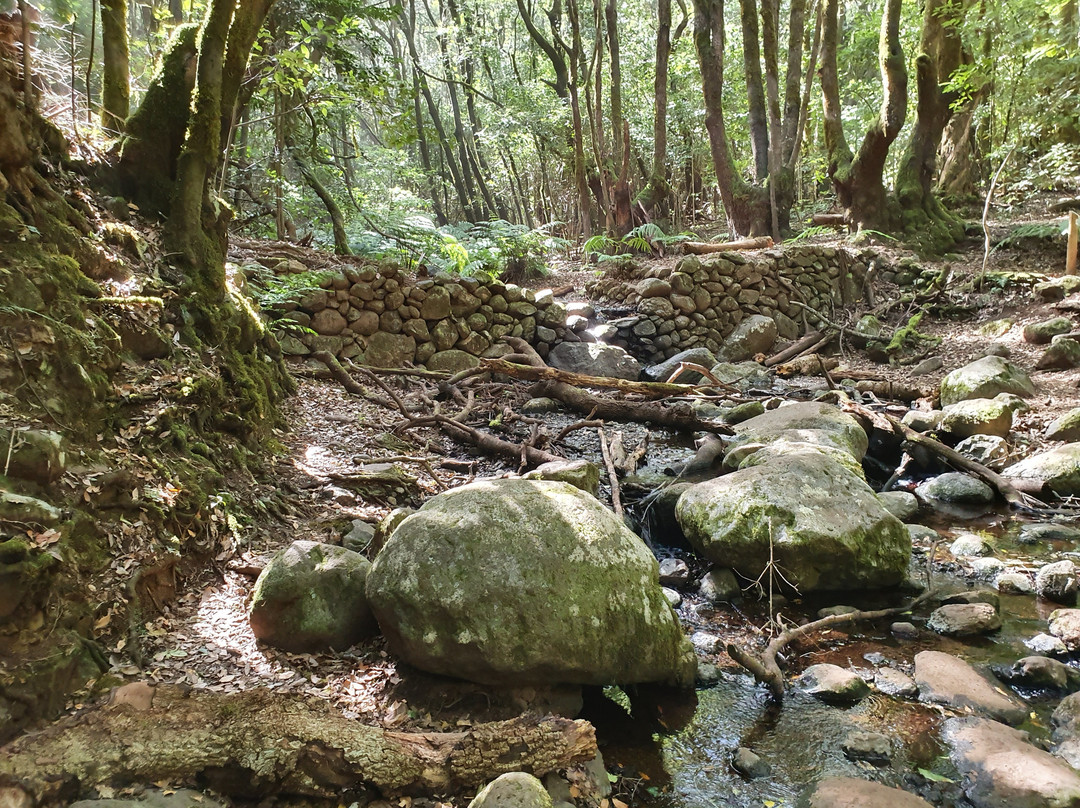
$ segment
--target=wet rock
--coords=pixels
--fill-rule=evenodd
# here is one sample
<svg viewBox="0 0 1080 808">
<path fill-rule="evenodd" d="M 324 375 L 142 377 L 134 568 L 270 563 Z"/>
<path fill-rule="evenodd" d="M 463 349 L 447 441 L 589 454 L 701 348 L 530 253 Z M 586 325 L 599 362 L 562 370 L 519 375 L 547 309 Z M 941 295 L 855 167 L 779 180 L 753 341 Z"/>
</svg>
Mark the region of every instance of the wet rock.
<svg viewBox="0 0 1080 808">
<path fill-rule="evenodd" d="M 831 777 L 820 781 L 809 798 L 809 808 L 931 808 L 930 804 L 916 795 L 872 781 L 845 777 Z"/>
<path fill-rule="evenodd" d="M 890 633 L 894 636 L 901 639 L 916 639 L 922 634 L 915 625 L 906 621 L 898 621 L 890 624 Z"/>
<path fill-rule="evenodd" d="M 1007 594 L 1016 594 L 1025 595 L 1034 593 L 1034 586 L 1029 576 L 1023 573 L 1017 572 L 1005 572 L 998 575 L 994 580 L 994 584 L 998 591 Z"/>
<path fill-rule="evenodd" d="M 831 616 L 852 614 L 860 611 L 856 607 L 844 605 L 836 605 L 818 610 L 817 615 L 818 618 L 822 618 Z"/>
<path fill-rule="evenodd" d="M 1035 591 L 1039 597 L 1058 603 L 1066 605 L 1076 604 L 1078 587 L 1077 574 L 1079 569 L 1073 561 L 1067 559 L 1042 566 L 1035 575 Z"/>
<path fill-rule="evenodd" d="M 975 505 L 992 503 L 994 496 L 994 491 L 987 484 L 976 478 L 961 472 L 948 472 L 918 486 L 915 491 L 919 496 L 952 504 L 968 504 Z"/>
<path fill-rule="evenodd" d="M 1080 542 L 1080 528 L 1054 523 L 1038 523 L 1034 524 L 1024 524 L 1017 538 L 1018 543 L 1027 544 L 1056 541 Z"/>
<path fill-rule="evenodd" d="M 738 772 L 748 778 L 753 779 L 770 776 L 772 770 L 767 762 L 751 750 L 745 747 L 738 747 L 732 756 L 731 765 Z"/>
<path fill-rule="evenodd" d="M 716 364 L 716 358 L 713 353 L 704 347 L 696 347 L 678 353 L 661 363 L 644 369 L 643 375 L 647 380 L 662 382 L 667 381 L 671 375 L 683 363 L 697 364 L 705 368 L 710 368 Z M 677 377 L 676 382 L 682 384 L 694 384 L 700 382 L 704 377 L 701 373 L 691 370 L 685 370 Z"/>
<path fill-rule="evenodd" d="M 918 432 L 923 433 L 936 430 L 940 422 L 943 415 L 942 411 L 938 410 L 910 410 L 902 417 L 902 423 Z"/>
<path fill-rule="evenodd" d="M 1005 562 L 1000 559 L 991 556 L 989 557 L 979 557 L 970 559 L 968 565 L 972 577 L 978 580 L 992 580 L 1006 568 Z"/>
<path fill-rule="evenodd" d="M 838 462 L 817 452 L 794 453 L 692 486 L 681 495 L 675 514 L 690 543 L 708 559 L 728 565 L 746 579 L 756 580 L 772 559 L 784 569 L 786 578 L 801 591 L 856 589 L 898 585 L 906 573 L 911 543 L 903 524 L 883 508 L 870 487 Z"/>
<path fill-rule="evenodd" d="M 1009 445 L 1005 438 L 993 435 L 972 435 L 956 445 L 955 450 L 959 453 L 998 472 L 1004 468 L 1009 459 L 1010 451 Z"/>
<path fill-rule="evenodd" d="M 548 364 L 559 369 L 596 376 L 633 380 L 637 380 L 641 373 L 641 364 L 623 349 L 616 346 L 599 343 L 571 343 L 565 342 L 557 345 L 549 352 L 547 359 Z"/>
<path fill-rule="evenodd" d="M 910 539 L 914 543 L 925 543 L 929 544 L 937 541 L 941 538 L 937 531 L 932 528 L 918 524 L 906 524 Z"/>
<path fill-rule="evenodd" d="M 918 687 L 920 700 L 929 703 L 943 704 L 959 710 L 965 710 L 1012 724 L 1018 724 L 1026 718 L 1028 710 L 1022 701 L 1001 691 L 985 678 L 971 665 L 960 658 L 938 651 L 922 651 L 915 656 L 915 680 Z"/>
<path fill-rule="evenodd" d="M 573 684 L 692 683 L 696 667 L 693 650 L 660 587 L 658 563 L 638 537 L 592 496 L 566 483 L 518 479 L 483 480 L 439 494 L 400 523 L 374 561 L 367 583 L 368 598 L 392 649 L 407 662 L 424 670 L 493 685 Z"/>
<path fill-rule="evenodd" d="M 715 685 L 721 680 L 721 671 L 716 665 L 699 658 L 697 674 L 695 680 L 696 685 L 700 687 L 710 687 Z"/>
<path fill-rule="evenodd" d="M 1023 642 L 1026 646 L 1036 653 L 1044 655 L 1062 655 L 1067 654 L 1068 650 L 1064 642 L 1059 638 L 1045 633 L 1041 633 Z"/>
<path fill-rule="evenodd" d="M 988 355 L 950 373 L 941 381 L 940 394 L 942 404 L 947 405 L 970 399 L 983 398 L 992 398 L 1003 391 L 1023 397 L 1035 395 L 1034 386 L 1025 372 L 1001 357 Z"/>
<path fill-rule="evenodd" d="M 545 480 L 563 482 L 567 483 L 595 497 L 599 494 L 600 469 L 597 465 L 584 459 L 574 461 L 553 461 L 542 464 L 524 475 L 524 479 L 533 480 Z"/>
<path fill-rule="evenodd" d="M 868 443 L 865 432 L 853 418 L 832 405 L 812 401 L 782 406 L 739 424 L 735 428 L 737 438 L 734 444 L 749 443 L 767 444 L 774 441 L 805 442 L 840 449 L 850 454 L 853 459 L 861 461 L 866 452 Z"/>
<path fill-rule="evenodd" d="M 990 555 L 994 552 L 994 547 L 986 537 L 975 533 L 962 533 L 950 545 L 950 553 L 957 557 L 970 557 Z"/>
<path fill-rule="evenodd" d="M 917 498 L 909 492 L 902 491 L 879 492 L 878 497 L 884 507 L 897 518 L 905 522 L 916 516 L 919 510 L 919 504 Z"/>
<path fill-rule="evenodd" d="M 764 405 L 759 401 L 748 401 L 737 405 L 726 411 L 723 415 L 723 421 L 730 425 L 739 424 L 761 415 L 766 412 Z"/>
<path fill-rule="evenodd" d="M 699 585 L 699 594 L 707 603 L 714 603 L 729 602 L 741 596 L 741 588 L 735 575 L 730 569 L 721 568 L 708 571 L 702 578 Z"/>
<path fill-rule="evenodd" d="M 1049 424 L 1046 429 L 1044 435 L 1047 440 L 1056 441 L 1075 441 L 1080 439 L 1080 408 L 1074 408 Z"/>
<path fill-rule="evenodd" d="M 940 634 L 957 637 L 976 636 L 1000 630 L 1002 624 L 999 614 L 993 606 L 983 603 L 953 604 L 940 607 L 932 613 L 927 623 L 927 627 Z"/>
<path fill-rule="evenodd" d="M 365 557 L 342 547 L 307 541 L 295 541 L 288 548 L 274 556 L 261 573 L 256 583 L 248 617 L 255 637 L 268 644 L 294 653 L 344 649 L 378 632 L 365 595 L 365 581 L 371 566 Z"/>
<path fill-rule="evenodd" d="M 659 561 L 659 580 L 662 585 L 672 587 L 683 587 L 688 583 L 690 572 L 688 565 L 682 559 L 676 558 L 666 558 Z"/>
<path fill-rule="evenodd" d="M 878 765 L 885 765 L 890 762 L 893 752 L 891 740 L 885 735 L 870 731 L 856 730 L 849 733 L 842 741 L 841 747 L 846 757 L 854 761 L 863 761 Z"/>
<path fill-rule="evenodd" d="M 1049 633 L 1061 640 L 1070 651 L 1080 650 L 1080 609 L 1059 609 L 1052 612 L 1049 617 Z"/>
<path fill-rule="evenodd" d="M 974 604 L 978 603 L 991 605 L 995 610 L 1000 610 L 1000 599 L 998 593 L 986 588 L 977 588 L 951 593 L 941 598 L 941 605 L 962 604 Z"/>
<path fill-rule="evenodd" d="M 1061 662 L 1045 656 L 1029 656 L 1019 660 L 1011 666 L 995 668 L 994 673 L 1002 680 L 1011 684 L 1030 688 L 1045 689 L 1064 691 L 1074 689 L 1073 685 L 1080 683 L 1080 672 L 1072 670 Z"/>
<path fill-rule="evenodd" d="M 862 700 L 871 691 L 865 681 L 856 674 L 839 666 L 827 663 L 810 665 L 795 681 L 795 685 L 807 693 L 828 704 L 839 705 L 850 705 Z"/>
<path fill-rule="evenodd" d="M 1080 342 L 1068 337 L 1057 337 L 1036 362 L 1035 368 L 1039 370 L 1066 370 L 1080 366 Z"/>
<path fill-rule="evenodd" d="M 1032 455 L 1005 469 L 1003 473 L 1004 477 L 1011 480 L 1023 480 L 1028 482 L 1047 486 L 1060 497 L 1080 495 L 1080 443 L 1070 443 Z"/>
<path fill-rule="evenodd" d="M 342 545 L 345 549 L 360 553 L 366 550 L 371 544 L 375 536 L 375 527 L 360 519 L 353 519 L 351 528 L 342 538 Z"/>
<path fill-rule="evenodd" d="M 682 603 L 682 596 L 678 591 L 664 586 L 662 589 L 664 596 L 668 601 L 672 608 L 676 608 Z"/>
<path fill-rule="evenodd" d="M 761 315 L 752 315 L 745 318 L 727 338 L 716 354 L 718 359 L 729 362 L 739 362 L 751 359 L 758 354 L 767 354 L 772 348 L 778 336 L 776 322 L 772 318 Z"/>
<path fill-rule="evenodd" d="M 1002 402 L 992 399 L 970 399 L 944 407 L 939 429 L 955 438 L 968 438 L 974 435 L 988 435 L 1002 437 L 1007 436 L 1012 426 L 1012 410 Z"/>
<path fill-rule="evenodd" d="M 513 772 L 502 775 L 484 787 L 469 804 L 468 808 L 553 808 L 553 801 L 542 782 L 532 775 L 521 772 Z"/>
<path fill-rule="evenodd" d="M 1028 734 L 988 719 L 968 717 L 948 719 L 945 723 L 942 734 L 950 748 L 952 761 L 964 776 L 964 793 L 977 808 L 1045 808 L 1049 806 L 1080 806 L 1080 774 L 1058 758 L 1030 743 Z"/>
<path fill-rule="evenodd" d="M 914 680 L 906 674 L 894 668 L 884 667 L 876 671 L 874 679 L 874 686 L 881 692 L 887 695 L 900 698 L 914 698 L 918 693 L 918 688 Z"/>
<path fill-rule="evenodd" d="M 1023 329 L 1023 341 L 1033 344 L 1045 344 L 1050 343 L 1054 336 L 1068 333 L 1074 329 L 1073 323 L 1069 318 L 1061 316 L 1025 325 Z"/>
<path fill-rule="evenodd" d="M 566 803 L 573 804 L 573 795 L 571 791 L 569 782 L 557 772 L 550 772 L 543 777 L 542 782 L 549 795 L 555 804 L 555 808 L 558 808 L 560 803 Z"/>
<path fill-rule="evenodd" d="M 1058 742 L 1080 734 L 1080 692 L 1068 696 L 1061 701 L 1051 716 L 1052 738 Z"/>
<path fill-rule="evenodd" d="M 723 649 L 724 645 L 723 639 L 712 633 L 701 631 L 697 631 L 691 635 L 690 640 L 696 652 L 700 654 L 711 655 L 717 654 Z"/>
</svg>

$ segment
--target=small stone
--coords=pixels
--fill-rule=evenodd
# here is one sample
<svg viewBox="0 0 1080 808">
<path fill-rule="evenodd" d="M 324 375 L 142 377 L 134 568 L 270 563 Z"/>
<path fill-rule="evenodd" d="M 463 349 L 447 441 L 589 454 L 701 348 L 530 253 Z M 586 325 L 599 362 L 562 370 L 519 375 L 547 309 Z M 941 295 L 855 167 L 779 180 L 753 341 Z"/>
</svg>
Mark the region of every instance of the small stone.
<svg viewBox="0 0 1080 808">
<path fill-rule="evenodd" d="M 1039 569 L 1035 578 L 1035 591 L 1041 598 L 1065 605 L 1075 604 L 1077 600 L 1078 583 L 1077 578 L 1078 566 L 1072 561 L 1067 559 L 1046 565 Z"/>
<path fill-rule="evenodd" d="M 881 692 L 890 696 L 902 698 L 914 698 L 918 692 L 917 686 L 912 678 L 906 674 L 894 668 L 885 667 L 875 671 L 874 686 Z"/>
<path fill-rule="evenodd" d="M 1068 649 L 1063 641 L 1059 638 L 1046 633 L 1041 633 L 1029 639 L 1024 641 L 1024 644 L 1033 651 L 1039 654 L 1046 655 L 1062 655 L 1068 652 Z"/>
<path fill-rule="evenodd" d="M 1034 593 L 1034 587 L 1029 577 L 1025 574 L 1017 572 L 1005 572 L 998 575 L 994 581 L 994 586 L 1001 592 L 1007 594 L 1014 594 L 1025 595 Z"/>
<path fill-rule="evenodd" d="M 948 636 L 962 637 L 980 635 L 1000 630 L 1002 623 L 999 615 L 992 605 L 982 603 L 972 604 L 953 604 L 940 607 L 931 614 L 927 626 L 936 632 Z"/>
<path fill-rule="evenodd" d="M 754 779 L 768 776 L 771 772 L 771 768 L 768 763 L 751 750 L 745 747 L 738 747 L 733 755 L 731 762 L 733 768 L 747 778 Z"/>
<path fill-rule="evenodd" d="M 931 544 L 940 540 L 940 534 L 932 528 L 918 524 L 908 524 L 904 526 L 908 529 L 909 535 L 913 543 L 922 543 Z"/>
<path fill-rule="evenodd" d="M 833 664 L 820 663 L 808 667 L 796 681 L 796 685 L 809 694 L 828 704 L 841 705 L 855 704 L 869 694 L 869 687 L 857 674 Z"/>
<path fill-rule="evenodd" d="M 871 731 L 857 730 L 851 732 L 842 740 L 841 747 L 845 756 L 854 761 L 864 761 L 877 765 L 885 765 L 890 762 L 893 752 L 891 740 L 885 735 Z"/>
<path fill-rule="evenodd" d="M 894 636 L 901 639 L 917 639 L 921 634 L 918 628 L 912 623 L 905 621 L 899 621 L 891 624 L 890 629 L 890 633 Z"/>
<path fill-rule="evenodd" d="M 523 414 L 544 414 L 558 411 L 562 405 L 558 400 L 547 397 L 539 397 L 527 400 L 521 407 L 520 410 Z"/>
<path fill-rule="evenodd" d="M 682 597 L 680 593 L 673 589 L 668 587 L 662 587 L 662 591 L 672 608 L 676 608 L 682 603 Z"/>
<path fill-rule="evenodd" d="M 990 555 L 994 552 L 993 546 L 986 537 L 972 533 L 964 533 L 957 537 L 950 545 L 950 553 L 956 557 L 970 557 Z"/>
<path fill-rule="evenodd" d="M 362 552 L 366 550 L 374 538 L 375 534 L 375 527 L 359 519 L 354 519 L 350 530 L 342 539 L 342 546 L 347 549 L 356 552 Z"/>
<path fill-rule="evenodd" d="M 665 558 L 660 561 L 659 566 L 659 578 L 660 582 L 663 586 L 676 587 L 680 587 L 685 586 L 688 582 L 690 571 L 688 565 L 682 559 L 674 558 Z"/>
<path fill-rule="evenodd" d="M 696 631 L 691 635 L 690 640 L 696 651 L 701 654 L 717 654 L 724 646 L 723 640 L 717 635 L 702 631 Z"/>
<path fill-rule="evenodd" d="M 735 598 L 741 596 L 741 589 L 732 570 L 728 569 L 712 569 L 702 577 L 699 587 L 699 594 L 705 601 L 712 603 L 729 602 Z"/>
</svg>

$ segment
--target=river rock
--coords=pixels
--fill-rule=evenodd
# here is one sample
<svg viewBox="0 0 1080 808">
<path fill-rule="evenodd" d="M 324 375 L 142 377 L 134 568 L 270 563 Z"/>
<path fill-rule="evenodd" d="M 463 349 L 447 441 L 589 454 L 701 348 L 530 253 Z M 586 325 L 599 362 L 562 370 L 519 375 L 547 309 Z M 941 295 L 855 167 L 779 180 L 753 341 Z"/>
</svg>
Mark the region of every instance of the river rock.
<svg viewBox="0 0 1080 808">
<path fill-rule="evenodd" d="M 875 672 L 874 683 L 876 689 L 887 695 L 902 698 L 914 698 L 918 693 L 918 688 L 914 680 L 906 674 L 894 668 L 882 667 Z"/>
<path fill-rule="evenodd" d="M 364 364 L 374 367 L 389 368 L 403 367 L 414 359 L 416 352 L 416 342 L 414 338 L 403 334 L 395 334 L 379 331 L 370 337 L 364 356 Z"/>
<path fill-rule="evenodd" d="M 1031 523 L 1023 525 L 1017 538 L 1018 543 L 1027 544 L 1061 541 L 1068 542 L 1080 542 L 1080 529 L 1073 526 L 1049 522 Z"/>
<path fill-rule="evenodd" d="M 1068 443 L 1049 450 L 1032 455 L 1005 469 L 1002 475 L 1008 479 L 1023 480 L 1048 486 L 1059 497 L 1080 495 L 1080 443 Z"/>
<path fill-rule="evenodd" d="M 965 794 L 977 808 L 1039 808 L 1080 806 L 1080 774 L 1058 758 L 1030 743 L 1028 734 L 984 718 L 966 717 L 949 719 L 944 723 L 943 737 L 950 748 L 952 761 L 964 777 L 963 785 Z"/>
<path fill-rule="evenodd" d="M 1074 328 L 1072 321 L 1066 317 L 1059 316 L 1054 318 L 1024 325 L 1023 336 L 1024 341 L 1033 344 L 1049 344 L 1055 335 L 1070 333 Z"/>
<path fill-rule="evenodd" d="M 924 433 L 932 431 L 937 429 L 943 414 L 941 410 L 909 410 L 901 419 L 903 424 L 910 427 L 917 432 Z"/>
<path fill-rule="evenodd" d="M 943 704 L 959 710 L 965 710 L 1012 724 L 1020 723 L 1026 718 L 1028 710 L 1025 704 L 1018 699 L 1001 691 L 964 660 L 946 653 L 937 651 L 922 651 L 915 656 L 915 680 L 918 687 L 920 700 L 929 703 Z"/>
<path fill-rule="evenodd" d="M 1060 639 L 1070 651 L 1080 650 L 1080 609 L 1059 609 L 1051 612 L 1048 621 L 1050 634 Z"/>
<path fill-rule="evenodd" d="M 711 368 L 717 361 L 713 353 L 704 347 L 696 347 L 679 352 L 662 363 L 645 368 L 644 373 L 645 378 L 651 381 L 663 382 L 667 380 L 682 363 L 690 363 L 699 365 L 705 368 Z M 701 373 L 691 370 L 686 370 L 677 377 L 676 382 L 682 384 L 694 384 L 701 381 L 704 377 Z"/>
<path fill-rule="evenodd" d="M 565 342 L 557 345 L 548 353 L 547 364 L 560 369 L 589 375 L 632 380 L 637 380 L 641 373 L 641 364 L 623 349 L 616 346 L 599 343 L 571 343 Z"/>
<path fill-rule="evenodd" d="M 372 543 L 374 539 L 376 530 L 374 526 L 360 519 L 354 519 L 351 523 L 351 528 L 342 538 L 341 546 L 349 550 L 359 553 L 363 553 Z"/>
<path fill-rule="evenodd" d="M 807 693 L 826 703 L 836 705 L 850 705 L 862 700 L 870 691 L 869 687 L 863 679 L 851 671 L 830 663 L 821 663 L 809 666 L 795 681 L 795 685 Z"/>
<path fill-rule="evenodd" d="M 909 639 L 907 640 L 917 639 L 921 636 L 921 632 L 915 625 L 908 621 L 898 621 L 890 624 L 890 633 L 894 636 L 900 639 Z"/>
<path fill-rule="evenodd" d="M 1036 363 L 1035 368 L 1039 370 L 1066 370 L 1080 366 L 1080 342 L 1072 338 L 1059 336 L 1055 338 Z"/>
<path fill-rule="evenodd" d="M 982 398 L 992 398 L 1002 392 L 1012 393 L 1022 397 L 1035 395 L 1035 388 L 1027 374 L 1019 368 L 1001 357 L 987 356 L 973 362 L 946 375 L 939 386 L 942 405 L 950 405 L 964 400 Z"/>
<path fill-rule="evenodd" d="M 745 747 L 738 747 L 732 757 L 731 764 L 734 769 L 748 778 L 753 779 L 765 777 L 771 774 L 771 768 L 767 762 L 751 750 Z"/>
<path fill-rule="evenodd" d="M 1051 717 L 1052 736 L 1053 740 L 1058 741 L 1080 734 L 1080 693 L 1074 693 L 1064 698 L 1054 711 Z"/>
<path fill-rule="evenodd" d="M 392 649 L 409 663 L 424 670 L 493 685 L 666 683 L 692 685 L 696 668 L 693 651 L 658 583 L 658 562 L 638 537 L 593 497 L 566 483 L 518 479 L 481 480 L 437 495 L 397 526 L 373 564 L 367 587 L 370 602 Z"/>
<path fill-rule="evenodd" d="M 948 472 L 921 484 L 916 489 L 916 493 L 922 497 L 951 504 L 974 505 L 991 503 L 994 498 L 994 491 L 987 484 L 976 478 L 961 472 Z"/>
<path fill-rule="evenodd" d="M 1073 671 L 1065 664 L 1049 657 L 1039 655 L 1022 658 L 1009 667 L 1000 667 L 995 669 L 995 674 L 1001 679 L 1011 684 L 1031 688 L 1065 691 L 1072 689 L 1071 685 L 1080 680 L 1080 672 Z"/>
<path fill-rule="evenodd" d="M 1074 441 L 1080 439 L 1080 407 L 1076 407 L 1058 418 L 1051 421 L 1044 434 L 1047 440 L 1053 440 Z"/>
<path fill-rule="evenodd" d="M 552 798 L 541 781 L 531 774 L 520 772 L 512 772 L 500 776 L 480 790 L 467 808 L 553 808 Z"/>
<path fill-rule="evenodd" d="M 93 799 L 80 800 L 72 803 L 70 808 L 222 808 L 222 803 L 203 793 L 189 789 L 165 790 L 149 789 L 140 794 L 125 798 Z M 4 803 L 5 808 L 17 808 L 18 803 Z"/>
<path fill-rule="evenodd" d="M 268 644 L 295 653 L 345 649 L 378 631 L 365 595 L 365 580 L 371 566 L 366 557 L 343 547 L 308 541 L 295 541 L 289 547 L 275 555 L 263 570 L 256 583 L 249 613 L 250 623 L 256 638 Z"/>
<path fill-rule="evenodd" d="M 1010 447 L 1005 438 L 993 435 L 976 434 L 964 439 L 954 447 L 958 453 L 992 469 L 998 471 L 1004 468 L 1010 457 Z"/>
<path fill-rule="evenodd" d="M 878 498 L 882 505 L 897 518 L 905 522 L 913 518 L 918 514 L 919 506 L 917 498 L 908 491 L 889 491 L 879 493 Z"/>
<path fill-rule="evenodd" d="M 1035 575 L 1035 591 L 1041 598 L 1065 605 L 1074 605 L 1077 599 L 1078 583 L 1077 579 L 1078 567 L 1073 561 L 1067 559 L 1042 566 Z"/>
<path fill-rule="evenodd" d="M 939 429 L 957 438 L 963 439 L 976 435 L 1007 436 L 1012 426 L 1012 410 L 1000 400 L 980 398 L 961 401 L 943 408 Z"/>
<path fill-rule="evenodd" d="M 742 592 L 736 576 L 729 568 L 711 569 L 702 577 L 699 586 L 699 594 L 706 602 L 714 604 L 731 601 L 741 596 Z"/>
<path fill-rule="evenodd" d="M 768 443 L 781 439 L 790 442 L 801 442 L 814 443 L 840 449 L 848 453 L 857 461 L 861 461 L 867 450 L 868 442 L 866 434 L 856 420 L 833 405 L 817 402 L 802 402 L 779 407 L 735 426 L 734 430 L 737 436 L 735 446 L 745 442 L 756 443 Z"/>
<path fill-rule="evenodd" d="M 830 777 L 819 782 L 809 799 L 809 808 L 931 808 L 930 804 L 916 795 L 875 782 L 849 777 Z"/>
<path fill-rule="evenodd" d="M 984 603 L 971 603 L 969 604 L 951 604 L 939 607 L 931 615 L 926 625 L 939 634 L 958 637 L 973 636 L 999 631 L 1002 624 L 997 610 L 991 605 Z"/>
<path fill-rule="evenodd" d="M 1033 651 L 1042 655 L 1063 655 L 1068 653 L 1068 649 L 1060 638 L 1046 633 L 1040 633 L 1029 639 L 1024 641 L 1024 644 Z"/>
<path fill-rule="evenodd" d="M 984 536 L 973 533 L 962 533 L 950 544 L 949 551 L 954 557 L 971 557 L 991 555 L 995 551 L 992 543 Z"/>
<path fill-rule="evenodd" d="M 688 566 L 684 560 L 677 558 L 666 558 L 659 561 L 659 580 L 662 585 L 673 587 L 683 587 L 689 582 L 690 571 Z"/>
<path fill-rule="evenodd" d="M 572 461 L 563 461 L 557 460 L 542 464 L 524 475 L 524 479 L 537 480 L 547 480 L 565 482 L 596 497 L 599 493 L 600 471 L 598 465 L 582 459 Z"/>
<path fill-rule="evenodd" d="M 708 559 L 732 568 L 747 580 L 757 580 L 773 557 L 786 577 L 799 591 L 861 589 L 898 585 L 904 579 L 911 550 L 910 539 L 902 523 L 885 510 L 870 487 L 838 462 L 818 452 L 791 453 L 776 460 L 747 468 L 687 488 L 676 505 L 676 516 L 689 542 Z"/>
<path fill-rule="evenodd" d="M 1011 594 L 1028 595 L 1034 593 L 1034 586 L 1029 576 L 1020 572 L 1003 572 L 994 579 L 994 585 L 1000 593 Z"/>
<path fill-rule="evenodd" d="M 885 765 L 889 763 L 893 753 L 892 742 L 888 737 L 880 733 L 863 730 L 853 730 L 841 741 L 841 747 L 846 757 L 854 761 L 864 761 L 876 765 Z"/>
<path fill-rule="evenodd" d="M 721 361 L 740 362 L 754 358 L 757 354 L 766 354 L 771 350 L 776 341 L 778 335 L 776 322 L 772 318 L 761 315 L 752 315 L 745 318 L 727 338 L 716 354 Z"/>
</svg>

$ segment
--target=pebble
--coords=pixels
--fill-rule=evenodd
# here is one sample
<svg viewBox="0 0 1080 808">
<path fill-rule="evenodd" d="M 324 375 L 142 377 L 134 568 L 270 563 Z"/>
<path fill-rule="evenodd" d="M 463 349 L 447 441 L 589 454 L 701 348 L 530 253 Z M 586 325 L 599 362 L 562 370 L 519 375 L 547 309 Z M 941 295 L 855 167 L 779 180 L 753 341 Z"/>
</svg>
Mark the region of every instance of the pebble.
<svg viewBox="0 0 1080 808">
<path fill-rule="evenodd" d="M 767 762 L 751 750 L 745 747 L 738 747 L 733 755 L 731 762 L 733 768 L 740 773 L 751 779 L 765 777 L 771 774 L 771 768 Z"/>
<path fill-rule="evenodd" d="M 887 695 L 902 698 L 914 698 L 918 692 L 917 684 L 910 676 L 894 668 L 885 667 L 877 670 L 875 674 L 874 682 L 876 689 Z"/>
<path fill-rule="evenodd" d="M 841 746 L 846 757 L 854 761 L 865 761 L 877 765 L 884 765 L 890 762 L 893 752 L 891 740 L 886 736 L 876 732 L 861 730 L 851 731 L 843 740 Z"/>
<path fill-rule="evenodd" d="M 686 562 L 681 559 L 675 558 L 665 558 L 659 562 L 659 580 L 662 585 L 672 587 L 681 587 L 687 585 L 690 575 L 690 571 Z"/>
</svg>

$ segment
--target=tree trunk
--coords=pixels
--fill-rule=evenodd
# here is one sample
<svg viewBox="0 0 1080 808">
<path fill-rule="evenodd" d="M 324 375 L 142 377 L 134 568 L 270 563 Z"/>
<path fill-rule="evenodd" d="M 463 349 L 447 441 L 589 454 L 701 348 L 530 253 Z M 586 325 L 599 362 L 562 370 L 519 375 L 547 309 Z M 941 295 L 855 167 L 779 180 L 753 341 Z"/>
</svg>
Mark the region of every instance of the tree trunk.
<svg viewBox="0 0 1080 808">
<path fill-rule="evenodd" d="M 478 725 L 463 733 L 402 733 L 364 725 L 342 716 L 323 701 L 259 689 L 228 694 L 193 691 L 175 686 L 152 687 L 141 681 L 115 690 L 110 705 L 65 720 L 38 733 L 24 736 L 0 750 L 0 782 L 8 781 L 0 793 L 20 805 L 19 794 L 26 794 L 31 802 L 70 801 L 97 784 L 115 786 L 159 781 L 204 783 L 219 792 L 247 799 L 282 794 L 338 799 L 343 792 L 373 786 L 385 795 L 471 791 L 504 772 L 527 771 L 540 775 L 594 758 L 597 753 L 594 728 L 587 722 L 553 717 L 529 717 Z"/>
<path fill-rule="evenodd" d="M 724 28 L 723 0 L 694 0 L 695 16 L 694 40 L 701 69 L 706 118 L 705 122 L 718 183 L 718 189 L 727 215 L 732 237 L 743 235 L 757 236 L 767 234 L 770 229 L 768 195 L 763 189 L 747 184 L 742 178 L 733 160 L 727 136 L 723 110 Z"/>
<path fill-rule="evenodd" d="M 421 164 L 424 171 L 428 190 L 436 217 L 437 223 L 441 226 L 449 224 L 436 186 L 437 176 L 432 165 L 421 105 L 421 98 L 419 74 L 413 69 L 413 91 L 414 117 L 417 134 L 417 141 L 421 160 Z"/>
<path fill-rule="evenodd" d="M 572 117 L 572 149 L 575 186 L 579 211 L 581 237 L 584 242 L 592 236 L 593 222 L 584 145 L 584 128 L 581 111 L 580 95 L 581 65 L 583 51 L 578 0 L 569 0 L 567 7 L 571 26 L 571 37 L 569 97 Z"/>
<path fill-rule="evenodd" d="M 858 155 L 853 156 L 843 131 L 837 66 L 838 28 L 838 0 L 826 0 L 822 39 L 821 81 L 828 170 L 841 205 L 846 209 L 850 221 L 859 227 L 884 231 L 894 230 L 900 224 L 897 206 L 888 199 L 884 186 L 883 173 L 889 149 L 903 126 L 907 105 L 907 73 L 899 36 L 901 0 L 887 0 L 879 38 L 879 52 L 883 89 L 883 101 L 878 118 L 865 134 Z"/>
<path fill-rule="evenodd" d="M 108 131 L 119 133 L 129 115 L 130 90 L 127 15 L 127 0 L 100 0 L 100 11 L 102 27 L 103 73 L 101 121 L 104 128 Z"/>
<path fill-rule="evenodd" d="M 654 219 L 668 215 L 671 209 L 671 188 L 668 181 L 667 162 L 667 117 L 669 66 L 671 50 L 671 0 L 658 0 L 658 23 L 655 52 L 653 161 L 647 189 L 642 195 L 642 200 Z"/>
<path fill-rule="evenodd" d="M 768 128 L 766 102 L 761 65 L 760 38 L 758 20 L 757 0 L 740 0 L 742 39 L 745 77 L 748 105 L 748 122 L 755 180 L 762 183 L 768 176 L 769 132 Z"/>
</svg>

